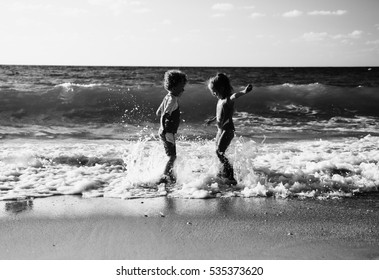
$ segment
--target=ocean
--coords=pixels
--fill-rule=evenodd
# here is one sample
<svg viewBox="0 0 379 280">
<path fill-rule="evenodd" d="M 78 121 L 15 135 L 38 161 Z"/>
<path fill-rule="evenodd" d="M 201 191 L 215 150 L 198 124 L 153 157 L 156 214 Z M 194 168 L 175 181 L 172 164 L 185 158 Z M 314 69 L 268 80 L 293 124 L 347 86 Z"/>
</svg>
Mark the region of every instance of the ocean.
<svg viewBox="0 0 379 280">
<path fill-rule="evenodd" d="M 310 68 L 292 67 L 226 67 L 114 67 L 60 66 L 24 66 L 0 65 L 0 200 L 20 200 L 57 195 L 79 195 L 85 197 L 108 197 L 126 199 L 164 196 L 184 198 L 253 197 L 340 199 L 378 192 L 379 182 L 379 67 L 314 67 Z M 236 135 L 226 154 L 234 166 L 238 186 L 232 187 L 216 177 L 219 165 L 215 152 L 215 126 L 204 125 L 206 119 L 215 115 L 216 99 L 207 90 L 207 80 L 218 72 L 227 73 L 236 92 L 251 82 L 254 87 L 252 92 L 236 101 L 234 119 Z M 178 133 L 176 166 L 177 183 L 166 188 L 154 184 L 162 173 L 166 159 L 163 147 L 157 136 L 159 120 L 155 112 L 166 92 L 163 87 L 163 74 L 169 69 L 180 69 L 187 74 L 189 81 L 180 100 L 182 119 Z"/>
</svg>

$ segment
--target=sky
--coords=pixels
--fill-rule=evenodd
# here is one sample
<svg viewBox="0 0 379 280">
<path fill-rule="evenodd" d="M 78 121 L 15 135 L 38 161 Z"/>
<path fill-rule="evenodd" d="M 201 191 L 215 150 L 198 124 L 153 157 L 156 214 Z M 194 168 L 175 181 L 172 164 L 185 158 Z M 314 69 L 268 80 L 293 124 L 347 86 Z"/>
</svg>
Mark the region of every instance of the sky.
<svg viewBox="0 0 379 280">
<path fill-rule="evenodd" d="M 202 0 L 0 0 L 0 64 L 65 65 L 153 66 L 246 66 L 251 67 L 270 66 L 379 66 L 379 0 Z"/>
</svg>

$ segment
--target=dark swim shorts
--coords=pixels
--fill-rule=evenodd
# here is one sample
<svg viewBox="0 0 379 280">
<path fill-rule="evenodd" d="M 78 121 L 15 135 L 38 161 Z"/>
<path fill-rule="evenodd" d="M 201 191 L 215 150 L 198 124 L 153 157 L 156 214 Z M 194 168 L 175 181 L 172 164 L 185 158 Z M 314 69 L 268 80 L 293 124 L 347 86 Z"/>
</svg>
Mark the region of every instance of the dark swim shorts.
<svg viewBox="0 0 379 280">
<path fill-rule="evenodd" d="M 159 135 L 161 140 L 162 140 L 166 154 L 167 156 L 172 157 L 176 157 L 176 145 L 168 141 L 167 141 L 165 133 L 163 133 Z"/>
<path fill-rule="evenodd" d="M 217 152 L 222 154 L 225 153 L 226 149 L 227 149 L 231 142 L 234 137 L 234 130 L 219 130 L 216 136 L 216 140 Z"/>
</svg>

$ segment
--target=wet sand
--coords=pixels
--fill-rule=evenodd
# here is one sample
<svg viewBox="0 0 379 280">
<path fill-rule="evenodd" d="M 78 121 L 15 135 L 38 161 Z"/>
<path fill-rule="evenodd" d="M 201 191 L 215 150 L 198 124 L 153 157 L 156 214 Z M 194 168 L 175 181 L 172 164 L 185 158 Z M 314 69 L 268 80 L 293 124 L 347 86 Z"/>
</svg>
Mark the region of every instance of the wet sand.
<svg viewBox="0 0 379 280">
<path fill-rule="evenodd" d="M 204 259 L 275 260 L 279 259 L 298 260 L 332 260 L 336 259 L 351 260 L 379 259 L 379 195 L 372 195 L 336 200 L 253 198 L 223 198 L 203 200 L 165 198 L 124 200 L 103 198 L 84 199 L 78 196 L 60 196 L 22 201 L 0 201 L 0 259 L 7 260 L 51 259 L 68 260 L 74 259 L 99 260 L 113 260 L 130 259 L 139 260 L 158 259 L 199 260 Z"/>
</svg>

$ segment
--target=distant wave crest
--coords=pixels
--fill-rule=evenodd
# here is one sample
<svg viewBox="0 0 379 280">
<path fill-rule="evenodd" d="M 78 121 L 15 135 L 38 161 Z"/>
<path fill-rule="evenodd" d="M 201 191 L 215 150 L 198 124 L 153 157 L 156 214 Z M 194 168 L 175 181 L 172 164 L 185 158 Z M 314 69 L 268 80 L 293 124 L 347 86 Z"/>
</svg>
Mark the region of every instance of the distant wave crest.
<svg viewBox="0 0 379 280">
<path fill-rule="evenodd" d="M 0 90 L 0 95 L 2 102 L 0 106 L 0 119 L 1 123 L 14 117 L 19 123 L 28 122 L 32 119 L 37 120 L 42 115 L 51 119 L 60 119 L 64 116 L 66 122 L 72 121 L 85 123 L 89 121 L 112 123 L 119 121 L 130 123 L 145 121 L 156 121 L 155 111 L 166 93 L 162 87 L 149 85 L 132 87 L 99 83 L 88 83 L 84 84 L 69 82 L 51 87 L 48 91 L 19 91 L 6 89 Z M 327 119 L 337 116 L 347 117 L 366 116 L 379 117 L 377 106 L 379 102 L 378 88 L 370 88 L 362 87 L 350 88 L 324 85 L 320 83 L 302 84 L 285 83 L 277 85 L 254 87 L 253 92 L 236 101 L 235 109 L 239 112 L 274 118 L 297 118 L 301 117 Z M 188 123 L 198 123 L 210 116 L 214 115 L 217 99 L 211 95 L 204 84 L 188 84 L 180 101 L 180 105 L 183 117 Z"/>
</svg>

